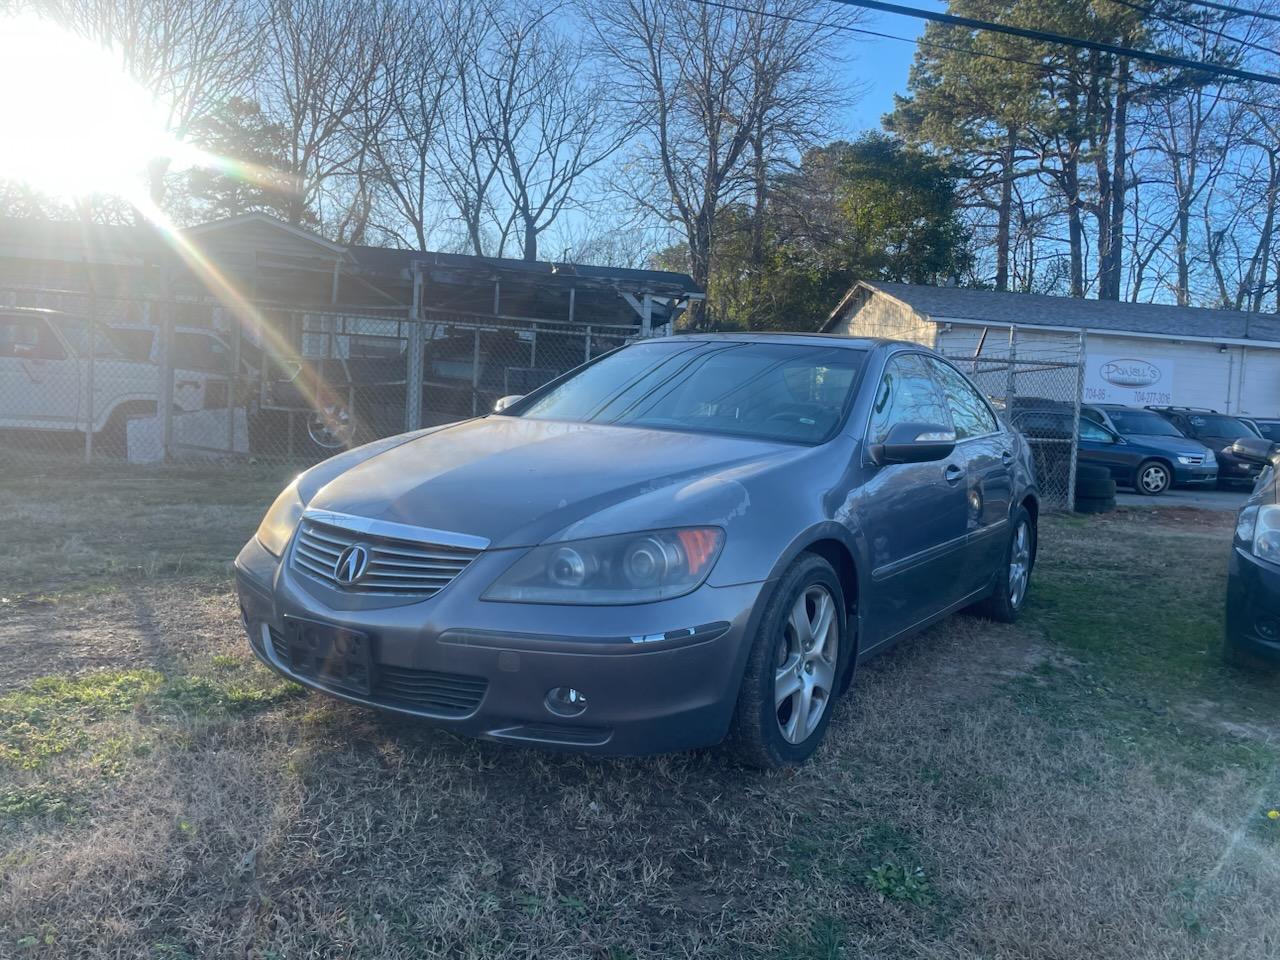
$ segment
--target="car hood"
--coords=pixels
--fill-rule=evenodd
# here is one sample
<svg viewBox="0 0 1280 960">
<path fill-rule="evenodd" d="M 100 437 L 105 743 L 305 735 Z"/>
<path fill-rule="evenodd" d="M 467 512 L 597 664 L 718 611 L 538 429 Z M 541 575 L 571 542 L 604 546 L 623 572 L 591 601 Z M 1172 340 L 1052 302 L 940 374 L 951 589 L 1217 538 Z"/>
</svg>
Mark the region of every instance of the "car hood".
<svg viewBox="0 0 1280 960">
<path fill-rule="evenodd" d="M 791 461 L 810 448 L 722 436 L 494 416 L 454 425 L 384 450 L 337 475 L 313 494 L 308 507 L 483 537 L 494 547 L 530 546 L 563 532 L 565 536 L 587 536 L 688 523 L 712 523 L 720 511 L 731 511 L 745 473 Z M 619 515 L 618 505 L 642 502 L 643 508 Z M 584 520 L 612 514 L 604 528 Z"/>
<path fill-rule="evenodd" d="M 1176 455 L 1210 455 L 1213 451 L 1205 445 L 1197 441 L 1160 434 L 1124 434 L 1126 438 L 1140 444 Z"/>
</svg>

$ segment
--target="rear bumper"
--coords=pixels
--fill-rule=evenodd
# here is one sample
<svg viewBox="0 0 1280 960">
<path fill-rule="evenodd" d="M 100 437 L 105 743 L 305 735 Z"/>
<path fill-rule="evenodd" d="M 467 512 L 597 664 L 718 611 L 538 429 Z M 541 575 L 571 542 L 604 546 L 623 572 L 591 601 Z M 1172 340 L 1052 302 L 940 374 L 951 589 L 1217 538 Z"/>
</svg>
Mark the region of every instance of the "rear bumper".
<svg viewBox="0 0 1280 960">
<path fill-rule="evenodd" d="M 754 625 L 754 610 L 764 584 L 701 588 L 684 598 L 627 607 L 580 607 L 482 602 L 477 596 L 492 580 L 480 559 L 435 597 L 408 605 L 351 610 L 328 605 L 307 589 L 301 578 L 252 540 L 236 560 L 236 579 L 244 625 L 254 653 L 273 670 L 308 687 L 359 704 L 419 718 L 464 735 L 607 755 L 642 755 L 716 744 L 727 734 Z M 325 622 L 368 634 L 374 658 L 370 693 L 358 695 L 301 675 L 293 668 L 285 640 L 285 617 Z M 576 716 L 565 716 L 547 696 L 554 688 L 571 688 L 586 696 L 586 707 Z"/>
<path fill-rule="evenodd" d="M 1280 567 L 1258 559 L 1235 546 L 1229 558 L 1225 624 L 1227 643 L 1239 649 L 1280 664 Z"/>
</svg>

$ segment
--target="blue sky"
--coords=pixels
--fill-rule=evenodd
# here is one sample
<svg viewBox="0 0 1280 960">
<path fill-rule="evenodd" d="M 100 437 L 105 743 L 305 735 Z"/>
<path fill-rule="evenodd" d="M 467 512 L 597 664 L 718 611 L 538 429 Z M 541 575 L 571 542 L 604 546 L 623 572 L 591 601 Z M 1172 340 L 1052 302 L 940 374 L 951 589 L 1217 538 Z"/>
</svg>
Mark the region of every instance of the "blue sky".
<svg viewBox="0 0 1280 960">
<path fill-rule="evenodd" d="M 845 122 L 846 132 L 851 135 L 866 129 L 879 129 L 881 116 L 893 107 L 893 93 L 905 92 L 909 68 L 916 49 L 915 44 L 879 38 L 861 38 L 849 33 L 847 42 L 853 58 L 845 69 L 850 82 L 861 84 L 865 91 L 862 99 L 847 111 Z M 877 13 L 869 14 L 859 27 L 897 36 L 915 38 L 922 34 L 926 22 L 919 19 Z M 903 0 L 911 5 L 926 9 L 945 10 L 947 4 L 938 0 Z"/>
</svg>

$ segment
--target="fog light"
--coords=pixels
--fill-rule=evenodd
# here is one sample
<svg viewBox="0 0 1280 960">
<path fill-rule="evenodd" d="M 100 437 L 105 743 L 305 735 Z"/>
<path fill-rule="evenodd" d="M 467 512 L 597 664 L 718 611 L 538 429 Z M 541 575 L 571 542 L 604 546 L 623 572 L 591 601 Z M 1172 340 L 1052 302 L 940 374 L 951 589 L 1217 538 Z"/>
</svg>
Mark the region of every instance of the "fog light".
<svg viewBox="0 0 1280 960">
<path fill-rule="evenodd" d="M 1280 622 L 1270 617 L 1261 617 L 1256 620 L 1255 627 L 1257 634 L 1267 641 L 1275 641 L 1280 638 Z"/>
<path fill-rule="evenodd" d="M 546 705 L 549 711 L 559 716 L 566 717 L 578 716 L 584 712 L 587 707 L 587 697 L 581 692 L 571 687 L 557 687 L 549 691 L 546 698 Z"/>
</svg>

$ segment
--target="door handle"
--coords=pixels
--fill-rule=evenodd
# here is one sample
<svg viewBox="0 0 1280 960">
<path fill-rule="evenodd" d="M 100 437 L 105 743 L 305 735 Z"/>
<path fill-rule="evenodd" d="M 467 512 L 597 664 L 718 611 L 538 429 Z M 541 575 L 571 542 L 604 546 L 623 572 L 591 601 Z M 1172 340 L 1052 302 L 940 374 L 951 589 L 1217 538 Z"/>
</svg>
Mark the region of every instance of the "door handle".
<svg viewBox="0 0 1280 960">
<path fill-rule="evenodd" d="M 1001 457 L 1002 463 L 1007 466 L 1012 464 L 1014 458 L 1012 452 L 1007 450 L 1002 452 Z"/>
<path fill-rule="evenodd" d="M 963 468 L 957 464 L 952 463 L 945 468 L 943 476 L 947 482 L 954 485 L 960 481 L 963 477 L 965 472 Z"/>
</svg>

